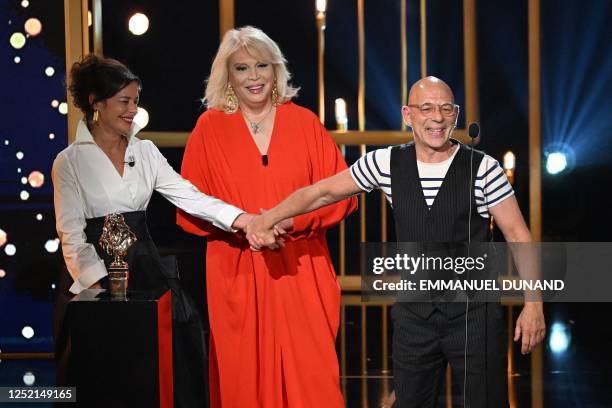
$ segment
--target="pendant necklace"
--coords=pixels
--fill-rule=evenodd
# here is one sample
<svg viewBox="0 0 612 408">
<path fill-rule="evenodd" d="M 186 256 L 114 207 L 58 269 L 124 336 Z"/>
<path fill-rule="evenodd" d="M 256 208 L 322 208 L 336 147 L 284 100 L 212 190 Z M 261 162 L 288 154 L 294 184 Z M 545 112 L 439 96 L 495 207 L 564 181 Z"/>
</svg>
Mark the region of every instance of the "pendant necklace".
<svg viewBox="0 0 612 408">
<path fill-rule="evenodd" d="M 252 121 L 247 115 L 245 111 L 241 110 L 244 116 L 247 120 L 250 129 L 253 134 L 257 134 L 258 133 L 260 129 L 260 125 L 267 117 L 270 113 L 274 107 L 273 103 L 270 109 L 264 116 L 264 117 L 257 122 Z"/>
</svg>

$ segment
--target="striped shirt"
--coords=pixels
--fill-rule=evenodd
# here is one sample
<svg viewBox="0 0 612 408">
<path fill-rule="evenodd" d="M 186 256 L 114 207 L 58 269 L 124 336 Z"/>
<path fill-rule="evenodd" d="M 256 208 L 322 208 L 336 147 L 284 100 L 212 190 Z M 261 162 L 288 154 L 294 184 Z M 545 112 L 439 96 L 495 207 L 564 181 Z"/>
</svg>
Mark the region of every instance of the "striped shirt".
<svg viewBox="0 0 612 408">
<path fill-rule="evenodd" d="M 475 191 L 475 199 L 478 213 L 485 218 L 489 218 L 489 208 L 493 207 L 514 194 L 513 190 L 502 168 L 496 160 L 485 154 L 477 172 L 474 183 Z M 359 187 L 365 192 L 369 192 L 376 188 L 384 192 L 388 201 L 392 206 L 391 176 L 390 165 L 391 147 L 374 150 L 368 153 L 356 161 L 350 168 L 351 176 Z M 459 149 L 458 145 L 451 157 L 444 161 L 437 163 L 425 163 L 417 160 L 419 177 L 427 205 L 431 208 L 448 170 Z"/>
</svg>

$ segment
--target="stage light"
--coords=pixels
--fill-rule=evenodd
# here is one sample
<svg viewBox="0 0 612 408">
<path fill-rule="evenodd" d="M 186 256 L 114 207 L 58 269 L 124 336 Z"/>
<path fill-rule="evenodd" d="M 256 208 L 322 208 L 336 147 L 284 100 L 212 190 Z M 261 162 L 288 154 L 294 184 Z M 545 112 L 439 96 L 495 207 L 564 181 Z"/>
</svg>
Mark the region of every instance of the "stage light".
<svg viewBox="0 0 612 408">
<path fill-rule="evenodd" d="M 335 116 L 338 130 L 347 130 L 348 126 L 348 121 L 346 109 L 346 104 L 345 100 L 341 98 L 337 98 L 335 101 Z"/>
<path fill-rule="evenodd" d="M 16 32 L 11 35 L 10 40 L 9 40 L 12 47 L 16 49 L 20 49 L 24 47 L 26 43 L 26 38 L 23 34 L 19 32 Z"/>
<path fill-rule="evenodd" d="M 19 56 L 15 56 L 14 58 L 14 62 L 17 64 L 19 64 L 21 62 L 21 58 Z"/>
<path fill-rule="evenodd" d="M 42 30 L 42 23 L 36 18 L 30 18 L 25 22 L 24 27 L 26 33 L 33 37 L 39 35 Z"/>
<path fill-rule="evenodd" d="M 31 386 L 35 384 L 35 379 L 36 381 L 35 375 L 31 372 L 26 372 L 23 376 L 23 381 L 26 386 Z"/>
<path fill-rule="evenodd" d="M 139 126 L 141 130 L 142 129 L 147 126 L 147 125 L 149 121 L 149 115 L 147 111 L 143 108 L 142 107 L 138 107 L 138 109 L 137 113 L 133 119 L 137 126 Z"/>
<path fill-rule="evenodd" d="M 326 0 L 316 0 L 316 10 L 321 13 L 324 13 L 326 10 Z"/>
<path fill-rule="evenodd" d="M 511 170 L 511 171 L 515 169 L 515 156 L 513 152 L 509 151 L 504 154 L 503 159 L 503 166 L 504 170 Z"/>
<path fill-rule="evenodd" d="M 61 102 L 58 107 L 58 110 L 60 114 L 65 115 L 68 113 L 68 106 L 66 102 Z"/>
<path fill-rule="evenodd" d="M 6 273 L 5 270 L 1 269 L 0 270 L 0 278 L 2 278 L 6 277 Z"/>
<path fill-rule="evenodd" d="M 14 256 L 16 253 L 16 249 L 15 245 L 11 244 L 7 244 L 5 247 L 5 251 L 6 255 L 10 256 Z"/>
<path fill-rule="evenodd" d="M 45 69 L 45 73 L 48 77 L 52 77 L 54 75 L 55 71 L 53 67 L 50 66 Z"/>
<path fill-rule="evenodd" d="M 30 195 L 28 191 L 24 190 L 23 189 L 20 193 L 20 199 L 23 201 L 25 201 L 29 199 Z"/>
<path fill-rule="evenodd" d="M 33 328 L 29 326 L 24 326 L 21 332 L 22 336 L 27 339 L 31 339 L 34 335 L 35 334 Z"/>
<path fill-rule="evenodd" d="M 49 135 L 49 139 L 52 140 L 55 138 L 55 134 L 54 133 L 50 133 Z"/>
<path fill-rule="evenodd" d="M 7 235 L 5 231 L 1 229 L 0 230 L 0 247 L 2 247 L 7 241 Z"/>
<path fill-rule="evenodd" d="M 59 239 L 57 238 L 54 239 L 50 240 L 47 240 L 45 244 L 45 249 L 50 253 L 56 253 L 59 247 Z"/>
<path fill-rule="evenodd" d="M 59 101 L 55 99 L 51 101 L 51 106 L 54 108 L 58 108 L 59 104 Z"/>
<path fill-rule="evenodd" d="M 557 322 L 552 324 L 549 337 L 549 346 L 552 352 L 556 354 L 560 354 L 566 351 L 569 347 L 571 340 L 571 334 L 569 333 L 569 329 L 566 324 Z"/>
<path fill-rule="evenodd" d="M 149 20 L 147 16 L 141 13 L 136 13 L 130 17 L 128 26 L 130 31 L 133 34 L 139 36 L 143 34 L 148 31 L 149 25 Z"/>
<path fill-rule="evenodd" d="M 19 150 L 16 154 L 16 158 L 19 160 L 22 160 L 24 156 L 24 153 L 20 151 Z"/>
<path fill-rule="evenodd" d="M 546 170 L 549 174 L 554 175 L 569 171 L 575 166 L 575 155 L 573 150 L 567 143 L 552 143 L 544 148 L 545 164 Z"/>
<path fill-rule="evenodd" d="M 43 215 L 39 213 L 36 215 L 36 219 L 39 221 L 41 221 L 43 219 Z"/>
<path fill-rule="evenodd" d="M 28 177 L 28 181 L 31 187 L 35 188 L 39 188 L 43 185 L 45 180 L 44 175 L 44 174 L 39 171 L 32 171 Z"/>
<path fill-rule="evenodd" d="M 552 152 L 547 156 L 546 163 L 546 169 L 549 174 L 554 175 L 559 173 L 565 170 L 567 166 L 567 158 L 565 154 L 561 152 Z"/>
</svg>

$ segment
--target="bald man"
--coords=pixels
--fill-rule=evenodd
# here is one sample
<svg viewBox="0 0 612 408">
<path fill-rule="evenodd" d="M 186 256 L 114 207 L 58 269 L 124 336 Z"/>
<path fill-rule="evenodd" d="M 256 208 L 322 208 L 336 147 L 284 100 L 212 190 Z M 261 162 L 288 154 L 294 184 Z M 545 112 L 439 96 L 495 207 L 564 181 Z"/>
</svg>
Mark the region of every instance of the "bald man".
<svg viewBox="0 0 612 408">
<path fill-rule="evenodd" d="M 403 120 L 412 130 L 414 141 L 403 145 L 380 149 L 368 153 L 343 172 L 297 191 L 271 210 L 256 218 L 247 227 L 247 237 L 254 249 L 277 248 L 274 225 L 283 220 L 330 204 L 364 191 L 382 190 L 392 206 L 398 242 L 485 242 L 489 240 L 489 218 L 493 215 L 507 242 L 531 242 L 531 236 L 520 211 L 511 186 L 498 162 L 480 151 L 474 151 L 471 159 L 470 149 L 450 137 L 456 126 L 459 110 L 450 87 L 437 77 L 425 77 L 411 87 L 408 105 L 402 107 Z M 437 407 L 439 393 L 447 362 L 452 369 L 454 403 L 474 407 L 508 407 L 506 349 L 501 307 L 498 303 L 474 303 L 466 314 L 466 303 L 397 303 L 392 309 L 394 378 L 398 407 Z M 522 340 L 521 353 L 528 354 L 544 339 L 545 331 L 542 302 L 526 302 L 516 323 L 514 341 Z M 474 187 L 472 191 L 464 187 L 474 173 Z"/>
</svg>

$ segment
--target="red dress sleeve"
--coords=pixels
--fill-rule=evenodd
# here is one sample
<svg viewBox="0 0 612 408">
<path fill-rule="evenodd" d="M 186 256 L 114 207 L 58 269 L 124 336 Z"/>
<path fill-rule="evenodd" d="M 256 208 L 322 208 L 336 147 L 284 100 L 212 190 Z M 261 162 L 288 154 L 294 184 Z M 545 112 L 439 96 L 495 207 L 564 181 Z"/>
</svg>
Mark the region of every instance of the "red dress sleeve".
<svg viewBox="0 0 612 408">
<path fill-rule="evenodd" d="M 311 184 L 334 175 L 346 169 L 347 166 L 341 153 L 337 146 L 317 117 L 311 113 L 312 121 L 312 143 L 309 148 L 312 165 L 312 175 Z M 334 204 L 326 206 L 312 212 L 294 217 L 292 236 L 296 238 L 309 237 L 327 229 L 339 223 L 346 217 L 357 209 L 357 201 L 355 197 L 351 197 Z"/>
<path fill-rule="evenodd" d="M 201 116 L 191 134 L 187 142 L 184 153 L 181 169 L 181 176 L 189 181 L 199 190 L 205 194 L 209 194 L 207 179 L 207 172 L 202 169 L 202 166 L 206 165 L 206 160 L 201 159 L 205 157 L 204 130 L 204 125 L 205 117 Z M 210 223 L 188 214 L 177 208 L 177 223 L 184 231 L 201 236 L 207 236 L 218 230 Z"/>
</svg>

